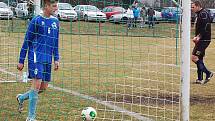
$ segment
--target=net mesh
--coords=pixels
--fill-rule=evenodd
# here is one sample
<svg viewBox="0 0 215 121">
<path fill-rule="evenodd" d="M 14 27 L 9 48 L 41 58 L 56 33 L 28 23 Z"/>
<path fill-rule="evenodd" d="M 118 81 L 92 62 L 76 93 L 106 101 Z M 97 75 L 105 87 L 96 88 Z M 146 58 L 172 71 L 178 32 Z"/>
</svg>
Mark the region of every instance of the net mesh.
<svg viewBox="0 0 215 121">
<path fill-rule="evenodd" d="M 179 19 L 166 18 L 155 22 L 154 28 L 148 28 L 147 19 L 143 28 L 140 28 L 138 21 L 136 28 L 128 29 L 128 24 L 111 23 L 107 21 L 95 21 L 97 22 L 79 20 L 80 15 L 77 21 L 60 21 L 60 37 L 59 41 L 60 61 L 60 70 L 56 72 L 52 70 L 52 80 L 48 90 L 40 95 L 37 112 L 37 120 L 57 120 L 68 121 L 72 120 L 77 121 L 81 121 L 81 112 L 84 107 L 94 107 L 98 114 L 96 120 L 114 121 L 121 120 L 125 121 L 150 120 L 173 121 L 180 120 L 180 68 L 179 64 L 180 38 L 180 26 Z M 19 114 L 15 112 L 16 106 L 14 99 L 17 93 L 22 93 L 26 91 L 30 88 L 30 83 L 20 83 L 23 72 L 27 72 L 27 61 L 25 67 L 21 73 L 15 69 L 19 59 L 19 54 L 24 38 L 27 26 L 30 21 L 19 18 L 14 18 L 11 20 L 1 20 L 0 35 L 0 49 L 1 53 L 0 66 L 0 82 L 19 82 L 17 83 L 1 83 L 0 87 L 2 91 L 0 95 L 5 98 L 1 101 L 0 120 L 24 120 L 27 116 L 27 103 L 24 104 L 25 108 L 23 113 Z M 87 4 L 96 5 L 100 8 L 111 5 L 121 6 L 127 8 L 133 4 L 133 0 L 127 3 L 123 3 L 119 1 L 108 1 L 92 0 Z M 166 0 L 159 3 L 160 7 L 155 7 L 156 11 L 161 9 L 161 5 L 175 6 L 172 2 Z M 82 4 L 86 4 L 84 1 L 60 1 L 63 2 L 69 2 L 73 5 Z M 140 6 L 151 5 L 150 1 L 149 3 L 139 3 Z"/>
</svg>

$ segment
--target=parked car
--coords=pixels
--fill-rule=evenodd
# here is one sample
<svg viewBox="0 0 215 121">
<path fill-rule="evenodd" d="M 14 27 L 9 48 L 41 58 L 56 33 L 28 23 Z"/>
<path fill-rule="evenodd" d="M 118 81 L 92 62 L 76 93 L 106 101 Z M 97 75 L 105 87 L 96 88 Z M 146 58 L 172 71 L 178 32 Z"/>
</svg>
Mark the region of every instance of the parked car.
<svg viewBox="0 0 215 121">
<path fill-rule="evenodd" d="M 118 6 L 108 6 L 106 7 L 101 11 L 106 14 L 107 19 L 109 19 L 112 15 L 117 14 L 125 13 L 127 11 L 123 8 Z"/>
<path fill-rule="evenodd" d="M 18 3 L 15 9 L 16 16 L 20 18 L 24 18 L 28 17 L 28 8 L 27 3 Z"/>
<path fill-rule="evenodd" d="M 9 19 L 13 18 L 13 12 L 6 3 L 2 2 L 0 2 L 0 19 L 8 19 L 9 17 Z"/>
<path fill-rule="evenodd" d="M 162 13 L 156 10 L 154 10 L 155 12 L 155 16 L 154 14 L 155 20 L 155 21 L 159 21 L 163 20 L 162 15 Z"/>
<path fill-rule="evenodd" d="M 133 19 L 134 18 L 133 14 L 130 14 L 126 12 L 127 13 L 123 13 L 111 15 L 110 19 L 109 17 L 109 22 L 114 23 L 123 23 L 121 24 L 126 23 L 127 23 L 128 18 L 129 19 Z"/>
<path fill-rule="evenodd" d="M 211 22 L 213 22 L 214 24 L 215 20 L 215 9 L 209 8 L 208 11 L 210 12 L 211 18 Z"/>
<path fill-rule="evenodd" d="M 170 21 L 179 21 L 182 14 L 182 10 L 180 8 L 174 7 L 164 7 L 161 11 L 162 18 L 165 20 Z"/>
<path fill-rule="evenodd" d="M 60 20 L 67 20 L 76 21 L 77 19 L 77 14 L 73 7 L 72 8 L 71 4 L 67 3 L 58 3 L 58 7 L 57 16 L 59 19 Z"/>
<path fill-rule="evenodd" d="M 92 21 L 98 21 L 105 22 L 106 20 L 106 15 L 99 10 L 96 6 L 88 5 L 79 5 L 75 6 L 75 11 L 77 12 L 78 18 L 79 20 Z"/>
<path fill-rule="evenodd" d="M 133 13 L 132 14 L 130 13 L 125 12 L 125 13 L 116 14 L 111 16 L 109 19 L 110 22 L 115 23 L 127 23 L 127 20 L 130 19 L 134 18 Z M 159 12 L 155 10 L 155 14 L 154 19 L 156 24 L 160 23 L 158 21 L 162 20 L 161 12 Z M 142 18 L 138 18 L 138 21 L 142 20 L 140 19 Z M 146 22 L 147 24 L 148 20 L 147 18 L 145 22 Z M 148 17 L 147 15 L 146 18 Z M 146 9 L 148 9 L 147 7 Z"/>
</svg>

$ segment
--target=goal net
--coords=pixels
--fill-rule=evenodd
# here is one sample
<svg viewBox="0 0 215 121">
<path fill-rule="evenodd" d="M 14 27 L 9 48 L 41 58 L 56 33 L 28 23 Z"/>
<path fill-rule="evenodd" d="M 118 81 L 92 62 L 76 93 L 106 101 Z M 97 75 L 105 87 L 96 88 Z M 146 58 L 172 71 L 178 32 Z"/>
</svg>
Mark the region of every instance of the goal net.
<svg viewBox="0 0 215 121">
<path fill-rule="evenodd" d="M 60 37 L 59 41 L 60 65 L 59 71 L 52 71 L 52 80 L 47 91 L 39 96 L 39 101 L 37 111 L 37 119 L 51 121 L 51 120 L 74 121 L 81 121 L 81 110 L 86 107 L 92 107 L 96 109 L 97 113 L 96 121 L 137 121 L 141 120 L 146 121 L 154 120 L 165 121 L 177 121 L 181 120 L 181 77 L 180 73 L 181 45 L 181 14 L 180 1 L 174 2 L 167 0 L 144 1 L 138 0 L 136 3 L 131 0 L 126 2 L 122 0 L 92 0 L 88 1 L 76 0 L 60 0 L 60 2 L 70 3 L 74 8 L 75 5 L 88 4 L 93 5 L 99 8 L 92 17 L 88 12 L 84 13 L 84 9 L 80 9 L 88 18 L 84 18 L 84 15 L 78 13 L 78 8 L 75 8 L 78 19 L 73 21 L 71 20 L 64 20 L 60 14 L 56 15 L 60 20 Z M 12 19 L 5 19 L 0 21 L 0 49 L 1 53 L 0 64 L 0 86 L 1 94 L 4 99 L 1 104 L 2 109 L 0 112 L 0 120 L 25 120 L 27 113 L 27 102 L 23 114 L 18 114 L 14 111 L 15 107 L 14 100 L 16 93 L 22 93 L 26 91 L 30 88 L 30 80 L 26 83 L 22 83 L 23 78 L 23 74 L 28 73 L 27 58 L 26 59 L 24 69 L 21 73 L 16 68 L 18 63 L 20 50 L 22 46 L 26 30 L 30 20 L 18 17 L 17 12 Z M 136 26 L 133 18 L 131 24 L 131 29 L 128 29 L 128 21 L 132 19 L 119 19 L 122 21 L 116 22 L 118 18 L 112 23 L 108 19 L 104 21 L 89 19 L 99 15 L 100 9 L 104 13 L 108 11 L 111 7 L 104 11 L 106 6 L 119 6 L 123 8 L 136 7 L 139 9 L 144 7 L 148 10 L 151 6 L 155 12 L 154 19 L 152 20 L 153 26 L 149 26 L 150 21 L 146 15 L 143 26 L 141 28 L 141 19 L 137 19 Z M 163 13 L 163 8 L 169 9 L 176 13 Z M 10 0 L 4 3 L 11 5 Z M 124 16 L 125 12 L 116 17 Z M 65 16 L 70 13 L 63 13 Z M 172 17 L 168 16 L 164 16 L 172 14 Z M 117 16 L 112 15 L 112 19 Z M 8 108 L 11 104 L 13 108 Z"/>
</svg>

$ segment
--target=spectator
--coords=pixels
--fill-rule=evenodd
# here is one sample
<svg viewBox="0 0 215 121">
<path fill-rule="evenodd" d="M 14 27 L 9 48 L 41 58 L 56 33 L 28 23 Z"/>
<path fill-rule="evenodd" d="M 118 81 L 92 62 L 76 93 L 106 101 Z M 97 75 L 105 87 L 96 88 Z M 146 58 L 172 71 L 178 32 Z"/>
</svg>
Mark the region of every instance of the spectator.
<svg viewBox="0 0 215 121">
<path fill-rule="evenodd" d="M 144 7 L 143 6 L 140 12 L 141 23 L 140 24 L 140 28 L 143 28 L 145 23 L 146 12 L 146 8 Z"/>
<path fill-rule="evenodd" d="M 28 19 L 32 20 L 31 19 L 33 18 L 34 14 L 34 2 L 31 0 L 29 0 L 27 4 L 28 8 Z"/>
<path fill-rule="evenodd" d="M 148 16 L 148 20 L 149 28 L 153 27 L 152 28 L 155 26 L 154 25 L 154 18 L 155 12 L 153 8 L 149 8 L 147 12 Z"/>
<path fill-rule="evenodd" d="M 134 27 L 137 27 L 137 21 L 140 15 L 140 11 L 139 8 L 135 7 L 133 9 L 134 23 Z"/>
<path fill-rule="evenodd" d="M 138 1 L 136 0 L 134 0 L 133 4 L 131 5 L 137 8 L 138 6 Z"/>
<path fill-rule="evenodd" d="M 133 20 L 133 16 L 134 18 L 133 13 L 131 5 L 127 10 L 126 14 L 128 15 L 128 19 L 127 23 L 128 29 L 131 29 L 132 28 Z"/>
</svg>

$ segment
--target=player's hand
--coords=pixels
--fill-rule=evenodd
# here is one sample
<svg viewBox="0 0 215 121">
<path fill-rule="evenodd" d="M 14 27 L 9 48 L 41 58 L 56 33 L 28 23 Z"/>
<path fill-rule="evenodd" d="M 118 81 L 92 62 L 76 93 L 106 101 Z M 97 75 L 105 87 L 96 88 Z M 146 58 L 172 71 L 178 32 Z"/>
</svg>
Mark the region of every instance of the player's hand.
<svg viewBox="0 0 215 121">
<path fill-rule="evenodd" d="M 54 64 L 54 69 L 55 71 L 59 69 L 59 63 L 60 65 L 59 61 L 55 61 Z"/>
<path fill-rule="evenodd" d="M 22 71 L 23 67 L 24 69 L 24 64 L 20 63 L 17 65 L 17 69 L 20 71 Z"/>
<path fill-rule="evenodd" d="M 193 38 L 193 41 L 195 44 L 198 43 L 200 38 L 198 37 L 200 36 L 197 36 Z"/>
</svg>

